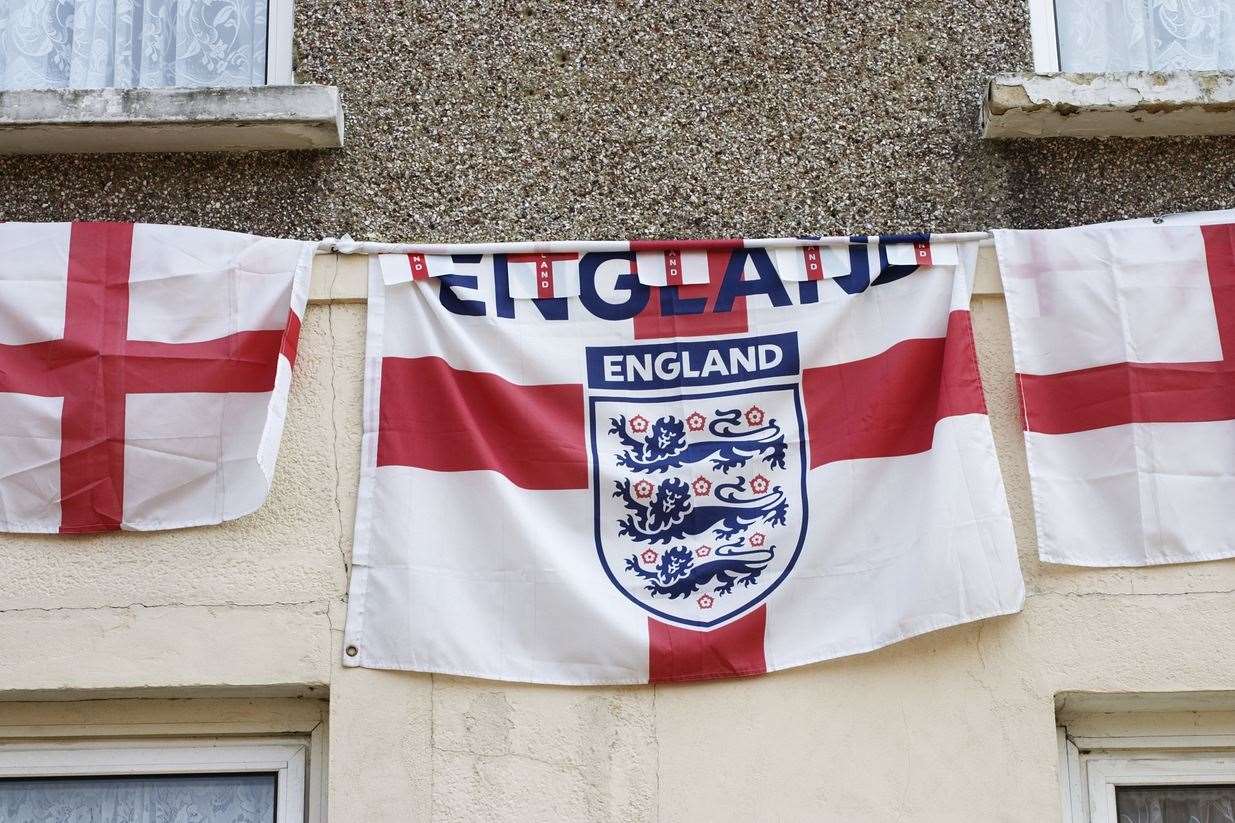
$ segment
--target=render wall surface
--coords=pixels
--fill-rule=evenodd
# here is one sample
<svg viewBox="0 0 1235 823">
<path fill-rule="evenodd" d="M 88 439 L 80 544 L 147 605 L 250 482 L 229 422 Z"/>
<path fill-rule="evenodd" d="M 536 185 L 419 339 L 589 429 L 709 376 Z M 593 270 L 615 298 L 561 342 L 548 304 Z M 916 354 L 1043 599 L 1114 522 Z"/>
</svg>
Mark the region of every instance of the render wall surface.
<svg viewBox="0 0 1235 823">
<path fill-rule="evenodd" d="M 1058 691 L 1235 691 L 1235 561 L 1135 570 L 1090 570 L 1038 564 L 1002 300 L 982 297 L 973 305 L 979 352 L 1029 593 L 1024 614 L 937 632 L 870 654 L 748 680 L 679 686 L 568 689 L 340 668 L 339 657 L 359 453 L 364 306 L 314 306 L 306 318 L 278 471 L 270 501 L 257 514 L 217 528 L 76 538 L 0 535 L 0 699 L 86 699 L 106 718 L 108 696 L 329 696 L 329 808 L 333 823 L 514 820 L 683 821 L 1053 821 L 1059 818 L 1053 698 Z M 1060 225 L 1157 212 L 1227 207 L 1235 200 L 1235 140 L 1053 141 L 995 146 L 976 139 L 978 95 L 991 73 L 1029 68 L 1027 16 L 1020 2 L 455 2 L 299 1 L 296 27 L 303 79 L 339 85 L 348 109 L 348 147 L 333 153 L 0 159 L 0 220 L 120 219 L 183 223 L 297 237 L 342 233 L 387 240 L 454 240 L 800 233 Z M 0 726 L 22 722 L 29 705 L 0 702 Z"/>
<path fill-rule="evenodd" d="M 567 688 L 516 685 L 441 676 L 342 669 L 339 660 L 351 523 L 358 471 L 364 306 L 311 306 L 293 384 L 288 425 L 271 499 L 257 514 L 217 528 L 90 537 L 3 536 L 0 605 L 0 733 L 29 712 L 10 700 L 87 699 L 101 718 L 111 697 L 329 696 L 329 807 L 334 823 L 433 821 L 743 821 L 760 820 L 1053 821 L 1058 819 L 1054 695 L 1060 691 L 1235 691 L 1235 561 L 1134 570 L 1086 570 L 1038 563 L 1002 299 L 978 298 L 973 306 L 979 353 L 1029 593 L 1024 613 L 929 634 L 877 652 L 741 681 L 621 688 Z"/>
</svg>

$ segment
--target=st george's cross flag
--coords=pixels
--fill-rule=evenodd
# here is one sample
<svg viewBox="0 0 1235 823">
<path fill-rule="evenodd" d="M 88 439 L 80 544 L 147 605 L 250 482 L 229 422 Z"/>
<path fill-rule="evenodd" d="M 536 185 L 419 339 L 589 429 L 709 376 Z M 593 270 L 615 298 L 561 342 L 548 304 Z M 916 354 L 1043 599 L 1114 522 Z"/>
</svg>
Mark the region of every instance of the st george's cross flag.
<svg viewBox="0 0 1235 823">
<path fill-rule="evenodd" d="M 80 533 L 128 529 L 166 529 L 217 523 L 255 511 L 266 498 L 278 450 L 315 243 L 268 239 L 237 233 L 183 227 L 120 223 L 0 223 L 0 531 Z"/>
<path fill-rule="evenodd" d="M 1040 554 L 1043 561 L 1090 566 L 1137 566 L 1235 557 L 1235 260 L 1235 215 L 1180 215 L 1163 223 L 1139 221 L 1045 231 L 998 231 L 996 238 L 1011 324 Z"/>
<path fill-rule="evenodd" d="M 926 631 L 1020 610 L 1024 591 L 975 357 L 968 307 L 977 248 L 918 237 L 854 239 L 838 248 L 799 240 L 547 244 L 537 247 L 427 247 L 415 254 L 387 255 L 371 263 L 362 471 L 343 663 L 563 685 L 679 681 L 754 674 L 870 650 Z"/>
</svg>

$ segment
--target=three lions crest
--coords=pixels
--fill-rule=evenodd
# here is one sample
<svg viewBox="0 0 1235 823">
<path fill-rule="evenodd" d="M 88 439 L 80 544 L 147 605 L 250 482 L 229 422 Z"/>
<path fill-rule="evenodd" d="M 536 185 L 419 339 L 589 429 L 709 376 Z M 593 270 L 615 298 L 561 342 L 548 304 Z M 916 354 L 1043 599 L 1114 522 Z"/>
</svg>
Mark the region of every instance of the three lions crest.
<svg viewBox="0 0 1235 823">
<path fill-rule="evenodd" d="M 668 396 L 590 396 L 597 548 L 610 580 L 630 599 L 659 618 L 694 627 L 711 627 L 727 621 L 760 604 L 788 575 L 801 552 L 806 516 L 804 431 L 796 384 Z"/>
</svg>

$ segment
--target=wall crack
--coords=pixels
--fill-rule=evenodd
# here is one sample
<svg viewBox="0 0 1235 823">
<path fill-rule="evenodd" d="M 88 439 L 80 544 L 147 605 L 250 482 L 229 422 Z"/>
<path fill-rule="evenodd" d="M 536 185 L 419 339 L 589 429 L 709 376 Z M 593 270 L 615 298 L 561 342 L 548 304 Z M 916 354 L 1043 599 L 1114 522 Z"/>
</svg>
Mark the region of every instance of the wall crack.
<svg viewBox="0 0 1235 823">
<path fill-rule="evenodd" d="M 337 548 L 344 572 L 344 587 L 346 588 L 350 568 L 345 544 L 346 534 L 342 500 L 342 472 L 340 466 L 339 439 L 340 435 L 338 421 L 337 363 L 334 318 L 334 305 L 330 303 L 327 307 L 327 319 L 330 355 L 330 387 L 331 401 L 332 451 L 335 474 L 334 493 L 338 531 L 337 540 Z M 338 273 L 337 266 L 333 277 L 337 280 Z"/>
</svg>

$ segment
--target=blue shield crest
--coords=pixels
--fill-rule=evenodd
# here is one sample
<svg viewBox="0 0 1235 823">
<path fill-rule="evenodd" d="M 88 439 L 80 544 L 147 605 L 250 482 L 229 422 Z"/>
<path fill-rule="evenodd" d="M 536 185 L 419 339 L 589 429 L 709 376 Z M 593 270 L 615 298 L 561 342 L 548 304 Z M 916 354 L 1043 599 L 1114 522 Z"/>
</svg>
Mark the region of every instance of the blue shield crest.
<svg viewBox="0 0 1235 823">
<path fill-rule="evenodd" d="M 589 429 L 597 552 L 609 579 L 628 598 L 658 618 L 691 627 L 711 627 L 737 617 L 761 602 L 789 576 L 801 552 L 807 520 L 805 427 L 801 405 L 796 334 L 588 349 Z"/>
</svg>

